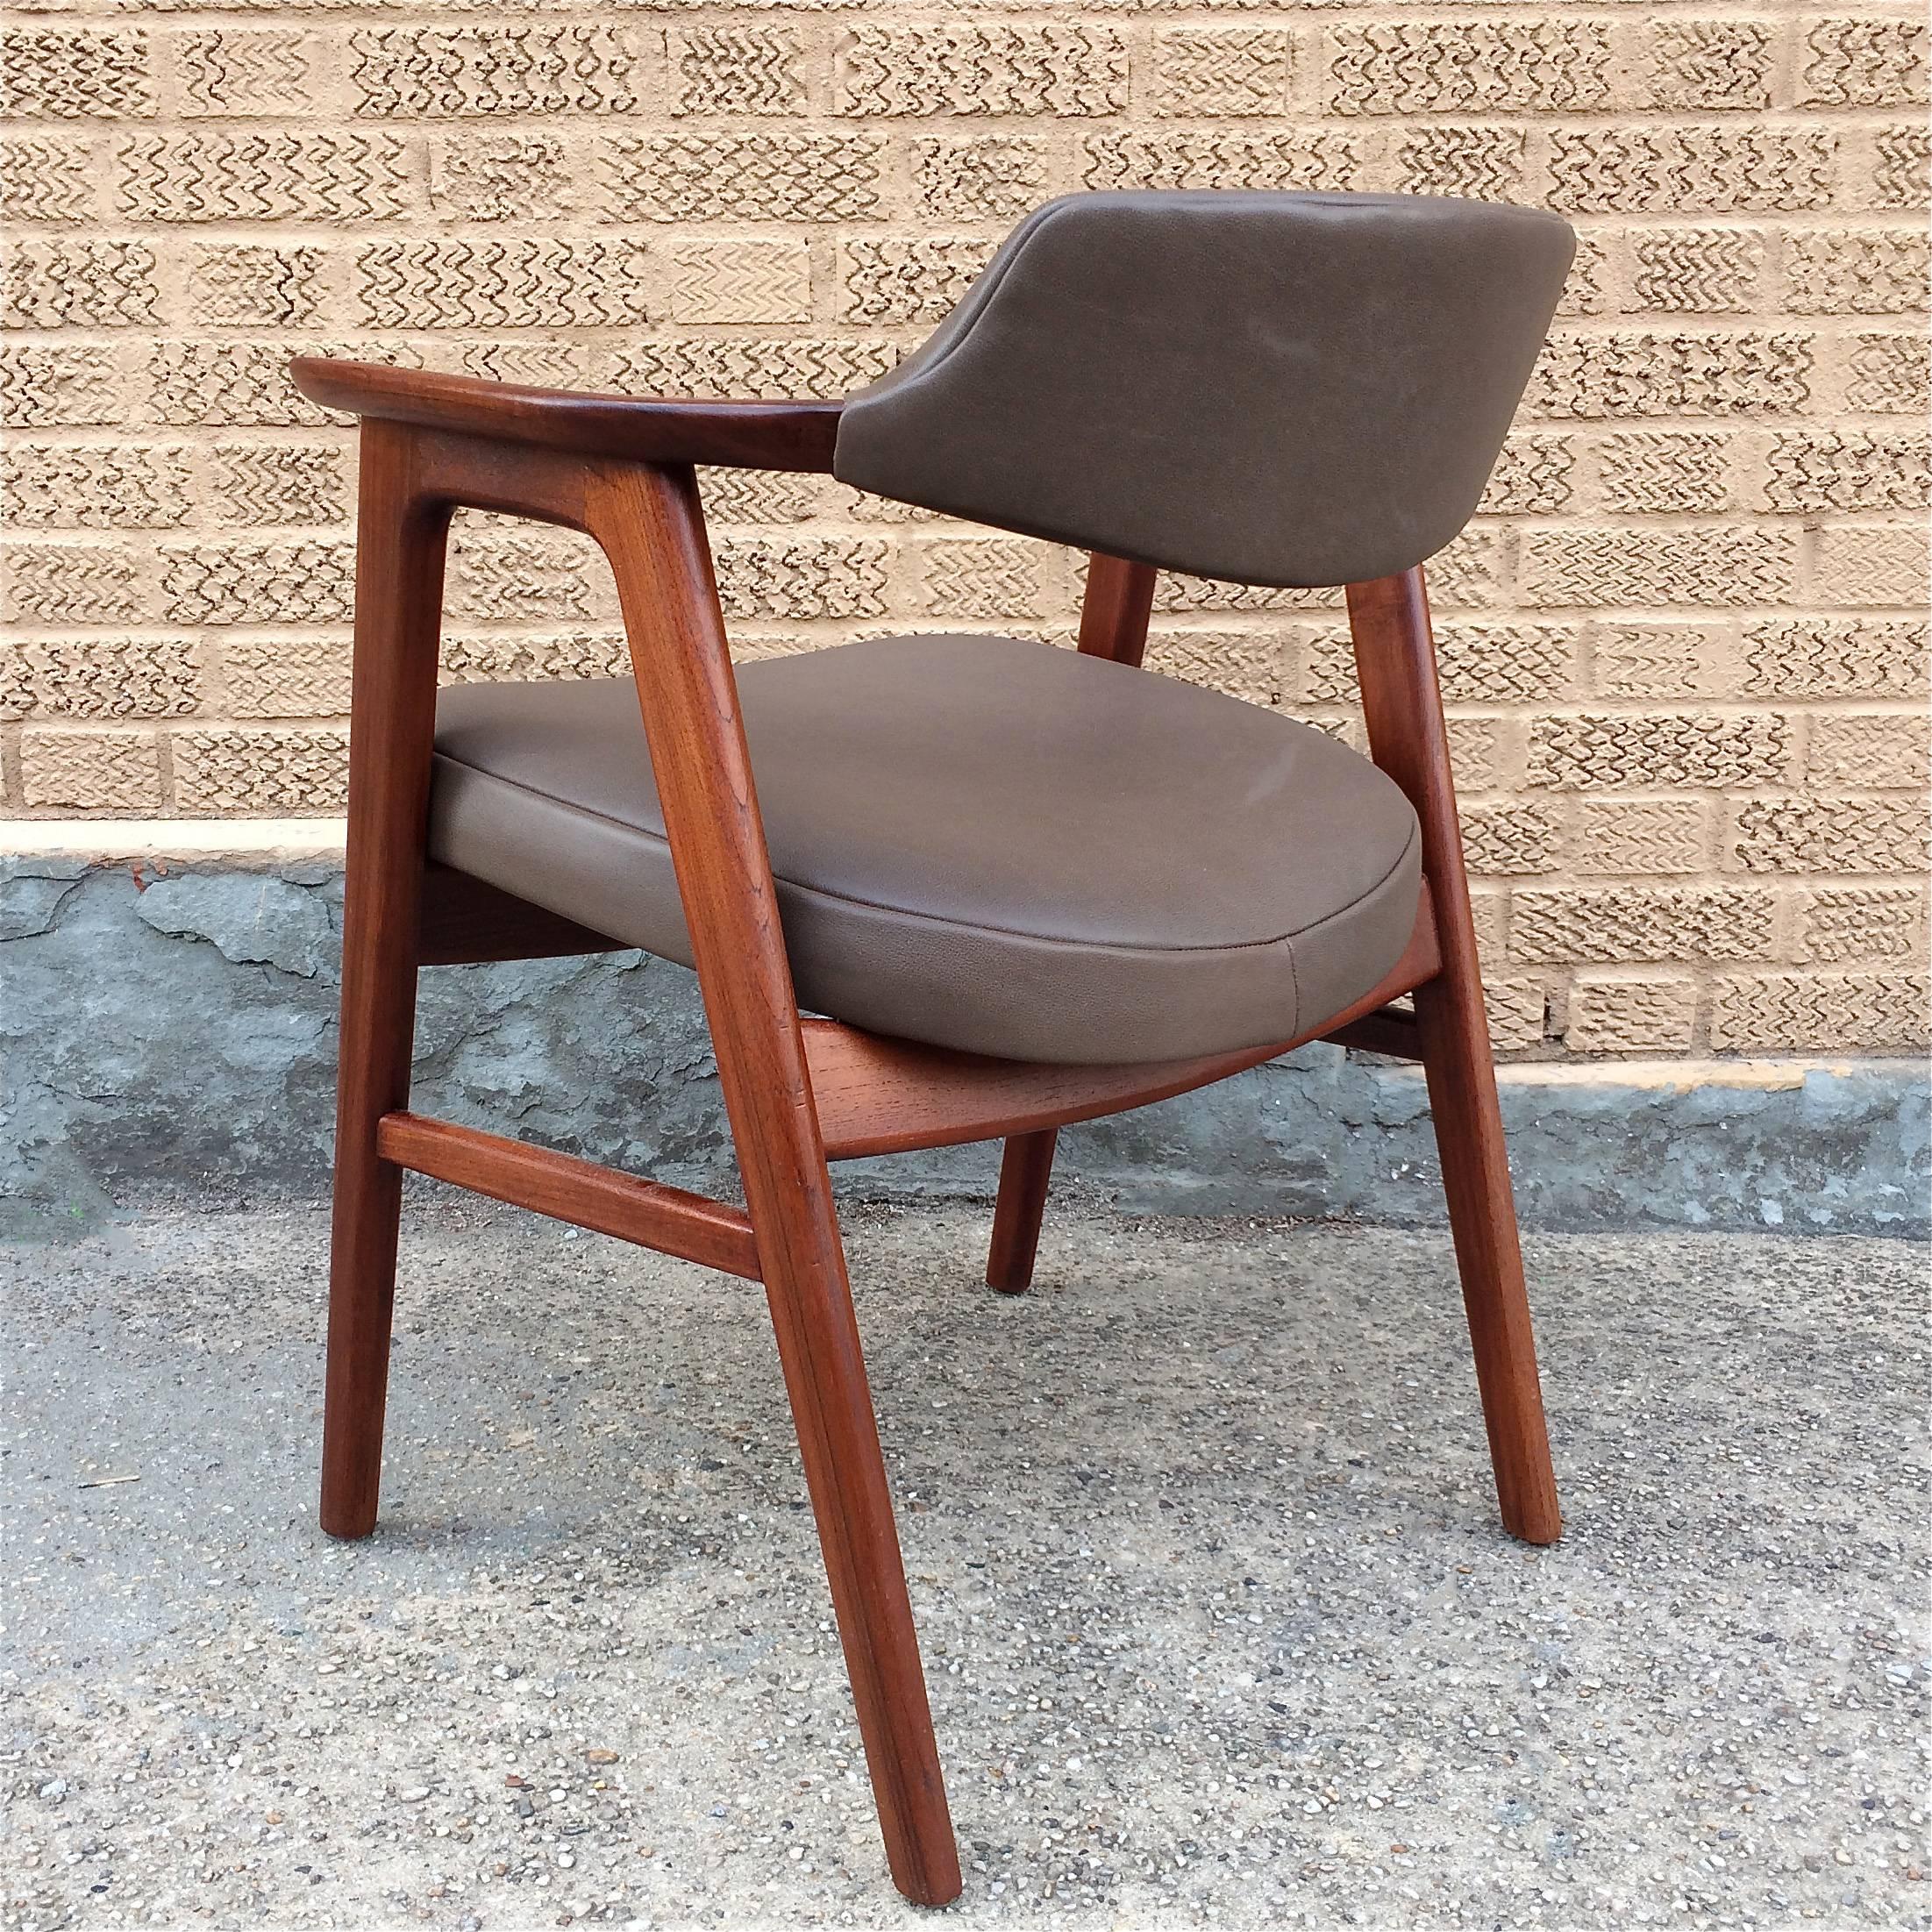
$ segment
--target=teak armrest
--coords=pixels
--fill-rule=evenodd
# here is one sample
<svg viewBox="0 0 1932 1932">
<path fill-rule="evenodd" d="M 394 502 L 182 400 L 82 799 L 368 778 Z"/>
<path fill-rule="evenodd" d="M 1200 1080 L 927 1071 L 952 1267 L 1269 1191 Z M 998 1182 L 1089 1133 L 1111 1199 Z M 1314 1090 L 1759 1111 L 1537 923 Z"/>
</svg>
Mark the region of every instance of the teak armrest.
<svg viewBox="0 0 1932 1932">
<path fill-rule="evenodd" d="M 305 357 L 290 361 L 289 374 L 299 391 L 314 403 L 357 415 L 574 454 L 667 465 L 695 464 L 830 473 L 841 403 L 820 401 L 717 401 L 645 398 L 545 389 L 386 365 Z"/>
</svg>

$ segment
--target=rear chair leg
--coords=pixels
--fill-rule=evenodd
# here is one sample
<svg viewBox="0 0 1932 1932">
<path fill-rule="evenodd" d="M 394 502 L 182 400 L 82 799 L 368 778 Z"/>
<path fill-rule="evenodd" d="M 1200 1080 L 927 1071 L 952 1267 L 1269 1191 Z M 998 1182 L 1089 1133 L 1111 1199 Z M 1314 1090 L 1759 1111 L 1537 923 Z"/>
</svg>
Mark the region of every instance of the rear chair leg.
<svg viewBox="0 0 1932 1932">
<path fill-rule="evenodd" d="M 1057 1143 L 1057 1130 L 1049 1129 L 1010 1137 L 1005 1141 L 986 1278 L 989 1287 L 1009 1294 L 1023 1292 L 1030 1286 Z"/>
</svg>

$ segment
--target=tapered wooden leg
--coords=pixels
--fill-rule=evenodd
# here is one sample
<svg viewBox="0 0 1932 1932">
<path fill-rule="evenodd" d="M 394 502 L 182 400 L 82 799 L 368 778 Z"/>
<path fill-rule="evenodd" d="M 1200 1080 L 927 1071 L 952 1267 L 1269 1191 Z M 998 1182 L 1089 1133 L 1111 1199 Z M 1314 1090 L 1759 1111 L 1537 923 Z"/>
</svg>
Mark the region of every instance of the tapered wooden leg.
<svg viewBox="0 0 1932 1932">
<path fill-rule="evenodd" d="M 321 1527 L 339 1538 L 367 1536 L 376 1521 L 403 1171 L 377 1156 L 376 1129 L 382 1114 L 407 1107 L 413 1032 L 418 908 L 433 727 L 438 624 L 447 513 L 420 505 L 414 497 L 410 438 L 396 425 L 373 422 L 363 431 L 332 1255 L 321 1501 Z"/>
<path fill-rule="evenodd" d="M 986 1276 L 989 1287 L 1004 1293 L 1023 1293 L 1030 1284 L 1057 1142 L 1053 1130 L 1010 1137 L 1005 1144 Z M 1088 560 L 1078 642 L 1080 652 L 1136 667 L 1142 663 L 1158 573 L 1152 567 L 1096 552 Z"/>
<path fill-rule="evenodd" d="M 1501 1509 L 1506 1528 L 1526 1542 L 1543 1545 L 1558 1540 L 1561 1524 L 1494 1073 L 1479 981 L 1447 973 L 1415 994 L 1428 1087 Z"/>
<path fill-rule="evenodd" d="M 783 1226 L 759 1229 L 759 1249 L 779 1346 L 892 1875 L 900 1891 L 918 1904 L 942 1905 L 959 1896 L 962 1883 L 881 1451 L 835 1222 L 829 1174 Z"/>
<path fill-rule="evenodd" d="M 1057 1130 L 1049 1129 L 1010 1137 L 1005 1141 L 986 1278 L 989 1287 L 1008 1294 L 1022 1293 L 1030 1285 L 1057 1143 Z"/>
<path fill-rule="evenodd" d="M 610 473 L 588 492 L 587 522 L 612 561 L 630 638 L 641 709 L 740 1170 L 894 1881 L 914 1902 L 939 1906 L 959 1895 L 961 1877 L 791 978 L 696 494 L 690 471 Z"/>
<path fill-rule="evenodd" d="M 1418 1029 L 1501 1509 L 1507 1529 L 1529 1543 L 1557 1541 L 1561 1525 L 1500 1110 L 1422 574 L 1419 569 L 1349 588 L 1348 602 L 1365 718 L 1374 760 L 1401 784 L 1416 809 L 1438 932 L 1442 972 L 1414 994 Z"/>
</svg>

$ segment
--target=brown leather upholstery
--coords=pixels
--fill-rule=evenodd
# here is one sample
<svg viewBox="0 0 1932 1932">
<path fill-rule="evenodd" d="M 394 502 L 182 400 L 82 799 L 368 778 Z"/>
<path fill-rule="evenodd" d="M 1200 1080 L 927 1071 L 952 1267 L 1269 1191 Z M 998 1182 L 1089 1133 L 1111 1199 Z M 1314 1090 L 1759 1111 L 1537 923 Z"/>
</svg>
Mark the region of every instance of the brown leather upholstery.
<svg viewBox="0 0 1932 1932">
<path fill-rule="evenodd" d="M 1419 840 L 1415 814 L 1396 785 L 1365 759 L 1317 730 L 1190 685 L 1091 657 L 1009 638 L 945 636 L 873 640 L 743 667 L 741 700 L 796 988 L 802 1006 L 872 1030 L 997 1056 L 1077 1063 L 1168 1059 L 1284 1040 L 1358 1000 L 1395 963 L 1418 905 Z M 691 959 L 632 683 L 624 681 L 456 687 L 440 695 L 430 838 L 432 857 L 598 930 L 687 964 Z"/>
<path fill-rule="evenodd" d="M 1455 537 L 1476 506 L 1558 299 L 1575 241 L 1561 218 L 1523 208 L 1437 197 L 1285 192 L 1130 192 L 1075 195 L 1046 204 L 1017 228 L 944 324 L 905 364 L 845 403 L 835 446 L 834 473 L 860 488 L 1002 527 L 1199 575 L 1271 586 L 1335 585 L 1393 574 L 1422 561 Z"/>
</svg>

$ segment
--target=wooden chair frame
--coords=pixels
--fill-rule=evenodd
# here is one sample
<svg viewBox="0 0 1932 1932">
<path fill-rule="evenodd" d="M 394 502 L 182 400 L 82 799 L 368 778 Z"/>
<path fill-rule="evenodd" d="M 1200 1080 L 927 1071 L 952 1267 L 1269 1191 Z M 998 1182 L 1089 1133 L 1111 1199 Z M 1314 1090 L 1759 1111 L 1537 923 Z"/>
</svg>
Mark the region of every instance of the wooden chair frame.
<svg viewBox="0 0 1932 1932">
<path fill-rule="evenodd" d="M 1510 1531 L 1534 1543 L 1555 1540 L 1559 1525 L 1421 569 L 1347 588 L 1372 755 L 1410 797 L 1421 819 L 1426 889 L 1403 959 L 1363 1001 L 1302 1038 L 1183 1063 L 1097 1067 L 1014 1064 L 873 1037 L 797 1010 L 695 481 L 696 463 L 829 472 L 839 405 L 661 402 L 557 394 L 408 371 L 303 360 L 293 370 L 304 394 L 362 417 L 339 1101 L 321 1518 L 332 1536 L 365 1536 L 376 1519 L 403 1175 L 410 1170 L 765 1284 L 894 1880 L 909 1900 L 937 1906 L 960 1893 L 959 1870 L 830 1181 L 831 1159 L 1006 1137 L 987 1279 L 1009 1294 L 1029 1284 L 1059 1127 L 1194 1089 L 1318 1037 L 1422 1061 L 1426 1073 L 1501 1511 Z M 744 1209 L 409 1109 L 417 973 L 422 965 L 609 951 L 622 944 L 425 860 L 446 530 L 462 505 L 585 531 L 610 561 L 742 1181 Z M 1095 555 L 1088 571 L 1079 648 L 1139 664 L 1156 579 L 1151 567 Z"/>
</svg>

